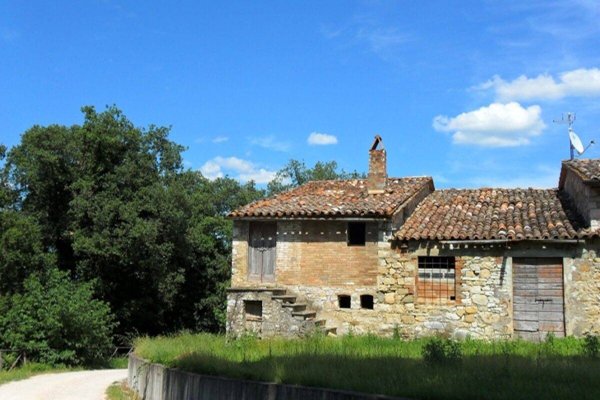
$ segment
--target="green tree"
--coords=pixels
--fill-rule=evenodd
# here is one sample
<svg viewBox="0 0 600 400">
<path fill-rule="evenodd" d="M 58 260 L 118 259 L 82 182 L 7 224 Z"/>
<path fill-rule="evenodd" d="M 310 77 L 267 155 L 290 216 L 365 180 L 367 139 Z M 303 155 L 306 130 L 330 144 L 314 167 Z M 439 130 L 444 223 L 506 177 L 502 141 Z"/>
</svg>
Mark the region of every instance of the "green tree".
<svg viewBox="0 0 600 400">
<path fill-rule="evenodd" d="M 34 273 L 24 281 L 24 292 L 3 297 L 0 301 L 0 342 L 3 348 L 17 349 L 26 352 L 27 356 L 43 363 L 76 365 L 87 364 L 96 364 L 104 360 L 111 350 L 112 340 L 112 331 L 115 325 L 108 305 L 101 301 L 93 299 L 92 285 L 88 283 L 77 283 L 70 280 L 66 273 L 53 268 L 43 273 Z"/>
<path fill-rule="evenodd" d="M 334 161 L 324 162 L 318 161 L 312 168 L 308 168 L 304 162 L 293 159 L 281 169 L 277 173 L 274 179 L 268 183 L 267 192 L 270 196 L 293 188 L 304 184 L 310 181 L 321 180 L 353 179 L 365 177 L 364 175 L 357 172 L 347 172 L 342 169 L 338 170 L 338 164 Z"/>
<path fill-rule="evenodd" d="M 35 126 L 23 134 L 21 143 L 10 151 L 4 171 L 17 195 L 14 208 L 38 224 L 43 251 L 56 257 L 59 268 L 69 272 L 76 281 L 94 281 L 95 294 L 110 304 L 119 322 L 118 334 L 139 333 L 155 334 L 184 329 L 220 330 L 224 325 L 225 290 L 229 278 L 231 223 L 226 216 L 231 210 L 265 195 L 251 183 L 242 185 L 230 179 L 207 180 L 198 172 L 183 170 L 181 155 L 184 148 L 168 140 L 169 127 L 136 128 L 115 106 L 99 113 L 92 107 L 84 107 L 84 124 L 67 127 L 54 125 L 46 127 Z"/>
<path fill-rule="evenodd" d="M 54 259 L 52 255 L 45 252 L 42 243 L 42 237 L 40 228 L 35 219 L 25 215 L 14 208 L 16 196 L 15 191 L 11 189 L 8 179 L 8 175 L 6 169 L 0 169 L 0 296 L 17 292 L 22 289 L 23 282 L 31 273 L 43 271 L 54 264 Z M 0 163 L 4 159 L 6 152 L 6 147 L 0 144 Z"/>
<path fill-rule="evenodd" d="M 42 243 L 41 231 L 36 221 L 32 218 L 14 210 L 0 210 L 0 295 L 12 294 L 22 290 L 24 280 L 34 272 L 42 272 L 55 264 L 55 259 L 53 254 L 45 252 Z"/>
<path fill-rule="evenodd" d="M 4 145 L 0 144 L 0 212 L 7 209 L 11 208 L 15 205 L 17 193 L 11 186 L 10 183 L 8 169 L 4 167 L 4 163 L 7 149 Z"/>
</svg>

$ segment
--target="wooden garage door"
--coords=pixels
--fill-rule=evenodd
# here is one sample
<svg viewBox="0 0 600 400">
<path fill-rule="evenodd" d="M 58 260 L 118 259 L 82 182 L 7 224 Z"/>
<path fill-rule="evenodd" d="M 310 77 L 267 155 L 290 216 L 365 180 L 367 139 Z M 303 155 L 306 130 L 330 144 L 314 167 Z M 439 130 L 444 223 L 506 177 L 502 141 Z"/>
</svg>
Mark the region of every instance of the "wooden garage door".
<svg viewBox="0 0 600 400">
<path fill-rule="evenodd" d="M 564 311 L 563 288 L 563 271 L 562 258 L 513 258 L 513 289 L 514 293 L 513 302 L 514 311 L 513 315 L 515 335 L 524 339 L 543 340 L 550 332 L 559 337 L 564 337 Z"/>
</svg>

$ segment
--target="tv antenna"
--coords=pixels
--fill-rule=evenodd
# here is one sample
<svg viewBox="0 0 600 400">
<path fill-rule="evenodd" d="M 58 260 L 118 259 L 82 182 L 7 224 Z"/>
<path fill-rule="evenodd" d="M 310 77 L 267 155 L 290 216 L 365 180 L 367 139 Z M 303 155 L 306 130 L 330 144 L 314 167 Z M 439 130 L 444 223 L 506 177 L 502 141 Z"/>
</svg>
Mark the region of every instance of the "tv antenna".
<svg viewBox="0 0 600 400">
<path fill-rule="evenodd" d="M 575 150 L 578 155 L 582 155 L 589 147 L 596 143 L 592 139 L 587 147 L 584 147 L 578 135 L 573 131 L 573 125 L 576 119 L 576 114 L 569 111 L 566 115 L 566 120 L 564 114 L 562 115 L 560 120 L 555 120 L 552 122 L 559 124 L 568 124 L 568 132 L 570 144 L 570 158 L 572 161 L 575 157 Z"/>
</svg>

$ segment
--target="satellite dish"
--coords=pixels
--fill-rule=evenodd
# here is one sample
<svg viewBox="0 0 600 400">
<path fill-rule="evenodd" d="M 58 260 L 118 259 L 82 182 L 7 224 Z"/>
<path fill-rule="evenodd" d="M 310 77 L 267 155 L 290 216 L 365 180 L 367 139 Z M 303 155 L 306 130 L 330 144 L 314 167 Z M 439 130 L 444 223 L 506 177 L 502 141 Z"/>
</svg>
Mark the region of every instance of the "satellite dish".
<svg viewBox="0 0 600 400">
<path fill-rule="evenodd" d="M 583 145 L 580 139 L 576 133 L 572 130 L 569 130 L 569 135 L 571 146 L 571 147 L 577 151 L 577 153 L 581 155 L 585 150 Z"/>
<path fill-rule="evenodd" d="M 576 117 L 574 113 L 570 112 L 566 114 L 567 117 L 565 121 L 564 114 L 560 120 L 554 120 L 555 123 L 564 124 L 568 124 L 568 131 L 570 142 L 570 159 L 573 160 L 574 158 L 574 151 L 577 151 L 578 155 L 582 155 L 589 147 L 596 143 L 592 139 L 588 146 L 584 148 L 583 144 L 577 134 L 573 131 L 572 127 L 575 121 Z"/>
</svg>

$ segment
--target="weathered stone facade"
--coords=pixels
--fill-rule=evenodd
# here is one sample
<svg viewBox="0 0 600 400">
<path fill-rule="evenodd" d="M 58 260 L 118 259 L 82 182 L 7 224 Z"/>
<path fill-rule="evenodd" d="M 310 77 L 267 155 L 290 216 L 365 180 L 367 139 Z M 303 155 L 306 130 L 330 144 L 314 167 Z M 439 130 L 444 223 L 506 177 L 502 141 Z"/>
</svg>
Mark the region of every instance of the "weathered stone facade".
<svg viewBox="0 0 600 400">
<path fill-rule="evenodd" d="M 596 239 L 579 246 L 575 257 L 565 258 L 565 302 L 566 332 L 571 335 L 580 336 L 587 334 L 600 335 L 600 240 Z"/>
<path fill-rule="evenodd" d="M 234 219 L 232 281 L 228 304 L 228 332 L 237 335 L 249 330 L 264 336 L 301 334 L 318 325 L 336 329 L 337 333 L 373 333 L 383 335 L 399 334 L 408 338 L 439 334 L 460 338 L 496 339 L 514 337 L 535 339 L 547 334 L 568 335 L 600 334 L 600 198 L 600 160 L 572 160 L 563 162 L 558 189 L 453 189 L 434 191 L 432 178 L 387 178 L 386 151 L 377 135 L 369 151 L 369 174 L 367 180 L 317 181 L 247 206 L 231 214 Z M 245 317 L 240 304 L 259 300 L 265 315 L 259 320 Z M 253 225 L 269 222 L 270 234 L 256 234 L 264 231 Z M 284 293 L 287 300 L 269 295 L 267 289 Z M 249 275 L 249 262 L 254 271 L 268 271 Z M 249 242 L 254 256 L 249 259 Z"/>
<path fill-rule="evenodd" d="M 600 334 L 600 260 L 597 256 L 600 242 L 553 244 L 549 243 L 527 242 L 519 244 L 503 243 L 483 245 L 453 245 L 436 242 L 415 242 L 401 248 L 398 243 L 393 246 L 386 239 L 386 229 L 381 229 L 378 236 L 376 258 L 368 257 L 363 261 L 376 263 L 376 279 L 360 281 L 334 279 L 330 281 L 325 279 L 329 274 L 322 275 L 323 279 L 303 280 L 301 273 L 294 275 L 281 274 L 282 278 L 273 284 L 296 295 L 317 313 L 317 318 L 326 320 L 327 326 L 336 328 L 339 334 L 349 333 L 391 335 L 395 332 L 408 338 L 441 334 L 457 338 L 469 337 L 490 339 L 509 338 L 513 336 L 513 291 L 512 260 L 516 257 L 561 257 L 564 265 L 565 334 L 580 336 L 587 333 Z M 418 260 L 419 256 L 453 256 L 456 260 L 456 300 L 432 304 L 424 303 L 418 291 Z M 281 335 L 296 334 L 301 328 L 287 326 L 284 318 L 276 317 L 276 327 L 265 326 L 262 331 Z M 361 309 L 360 296 L 366 294 L 374 297 L 374 309 Z M 351 295 L 351 309 L 341 309 L 338 303 L 338 295 Z M 343 269 L 345 257 L 341 251 L 336 269 Z M 325 271 L 331 268 L 328 262 L 320 264 Z M 230 311 L 233 298 L 230 294 Z"/>
<path fill-rule="evenodd" d="M 576 209 L 578 213 L 585 221 L 587 225 L 594 229 L 600 228 L 600 187 L 593 185 L 582 180 L 581 176 L 577 175 L 574 171 L 568 168 L 563 168 L 560 181 L 560 188 L 563 193 L 567 194 L 572 206 Z"/>
<path fill-rule="evenodd" d="M 262 337 L 280 336 L 287 337 L 295 337 L 304 335 L 313 331 L 317 328 L 317 320 L 313 318 L 294 317 L 292 308 L 285 307 L 284 301 L 276 297 L 279 293 L 283 295 L 284 291 L 274 289 L 238 290 L 229 290 L 227 306 L 228 319 L 227 324 L 227 332 L 237 336 L 243 333 L 253 334 Z M 247 302 L 257 303 L 260 308 L 260 316 L 254 315 L 248 316 Z"/>
</svg>

